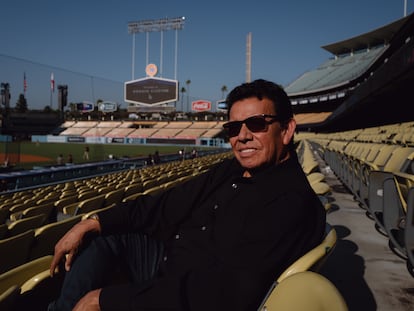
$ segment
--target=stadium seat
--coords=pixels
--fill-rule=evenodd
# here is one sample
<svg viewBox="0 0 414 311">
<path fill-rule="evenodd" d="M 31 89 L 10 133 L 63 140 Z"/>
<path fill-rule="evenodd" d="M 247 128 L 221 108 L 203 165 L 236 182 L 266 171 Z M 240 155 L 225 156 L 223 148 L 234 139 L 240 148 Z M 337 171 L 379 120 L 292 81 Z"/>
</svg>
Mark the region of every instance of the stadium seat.
<svg viewBox="0 0 414 311">
<path fill-rule="evenodd" d="M 0 240 L 6 238 L 7 236 L 8 230 L 8 226 L 5 222 L 4 224 L 0 224 Z"/>
<path fill-rule="evenodd" d="M 289 276 L 296 273 L 308 270 L 318 271 L 331 253 L 336 245 L 337 239 L 336 230 L 331 226 L 327 223 L 325 231 L 325 236 L 322 242 L 314 248 L 298 259 L 285 270 L 277 279 L 276 283 L 279 283 Z"/>
<path fill-rule="evenodd" d="M 387 231 L 384 225 L 384 208 L 394 208 L 392 207 L 384 205 L 384 182 L 387 180 L 394 180 L 394 175 L 400 173 L 407 161 L 410 162 L 414 157 L 414 148 L 399 147 L 393 150 L 393 151 L 382 167 L 373 167 L 369 173 L 368 200 L 368 210 L 375 221 L 377 227 L 381 233 L 387 234 Z M 397 195 L 399 186 L 398 181 L 394 184 L 397 188 L 397 193 L 394 192 L 393 195 L 395 202 L 401 199 L 401 196 Z M 389 186 L 390 191 L 394 190 Z M 387 202 L 392 204 L 392 200 Z"/>
<path fill-rule="evenodd" d="M 372 162 L 363 162 L 356 178 L 358 178 L 361 180 L 360 187 L 358 194 L 359 201 L 368 209 L 370 205 L 369 200 L 370 200 L 369 187 L 371 184 L 370 180 L 372 171 L 383 171 L 383 168 L 391 156 L 393 152 L 398 146 L 392 145 L 382 145 L 378 153 Z"/>
<path fill-rule="evenodd" d="M 76 210 L 75 211 L 74 215 L 79 215 L 97 209 L 102 208 L 105 201 L 105 194 L 96 195 L 95 193 L 95 196 L 85 199 L 79 203 Z"/>
<path fill-rule="evenodd" d="M 89 189 L 86 191 L 81 192 L 78 196 L 78 201 L 80 202 L 87 199 L 93 198 L 98 195 L 98 191 L 96 190 L 91 190 Z"/>
<path fill-rule="evenodd" d="M 6 239 L 0 240 L 0 273 L 4 273 L 6 271 L 16 267 L 26 262 L 29 256 L 29 252 L 34 238 L 34 229 L 25 232 L 21 234 L 16 235 Z"/>
<path fill-rule="evenodd" d="M 51 278 L 49 270 L 48 268 L 43 271 L 33 276 L 23 284 L 21 286 L 21 293 L 18 298 L 17 305 L 18 310 L 25 310 L 40 311 L 47 310 L 48 304 L 52 301 L 58 298 L 61 291 L 62 286 L 65 273 L 63 272 L 63 268 L 60 268 L 58 272 Z"/>
<path fill-rule="evenodd" d="M 34 260 L 30 261 L 0 275 L 0 292 L 5 288 L 11 284 L 14 284 L 11 286 L 18 289 L 16 297 L 13 302 L 13 310 L 31 310 L 35 311 L 46 310 L 48 303 L 56 298 L 60 290 L 63 279 L 63 273 L 58 273 L 55 277 L 50 277 L 49 269 L 53 256 L 45 256 Z M 4 310 L 0 306 L 0 310 Z"/>
<path fill-rule="evenodd" d="M 16 285 L 12 285 L 7 289 L 3 291 L 0 291 L 0 310 L 5 311 L 15 311 L 16 309 L 16 304 L 18 300 L 20 293 L 20 287 Z"/>
<path fill-rule="evenodd" d="M 15 285 L 19 287 L 32 277 L 37 274 L 49 268 L 52 261 L 53 255 L 48 255 L 50 256 L 45 256 L 37 259 L 26 262 L 20 265 L 1 274 L 0 275 L 0 294 L 6 290 L 12 286 Z"/>
<path fill-rule="evenodd" d="M 159 184 L 158 180 L 155 178 L 153 179 L 147 180 L 143 182 L 143 189 L 144 191 L 154 187 L 158 186 Z"/>
<path fill-rule="evenodd" d="M 317 195 L 323 196 L 329 194 L 331 191 L 331 187 L 325 182 L 321 181 L 319 182 L 315 182 L 311 183 L 311 186 L 314 191 Z"/>
<path fill-rule="evenodd" d="M 105 200 L 103 205 L 106 206 L 110 205 L 114 203 L 120 203 L 124 197 L 124 193 L 125 193 L 124 189 L 115 189 L 117 190 L 113 190 L 105 194 Z"/>
<path fill-rule="evenodd" d="M 134 194 L 139 193 L 143 191 L 143 188 L 141 183 L 135 183 L 137 184 L 133 184 L 126 187 L 124 191 L 124 197 L 127 197 Z"/>
<path fill-rule="evenodd" d="M 406 250 L 407 256 L 407 268 L 410 273 L 414 278 L 414 187 L 409 189 L 407 200 L 407 211 L 404 232 L 404 245 Z"/>
<path fill-rule="evenodd" d="M 360 196 L 361 180 L 361 176 L 360 174 L 362 169 L 363 163 L 372 162 L 378 154 L 383 145 L 379 143 L 365 143 L 365 148 L 370 151 L 366 154 L 361 155 L 361 157 L 353 159 L 350 164 L 351 166 L 350 171 L 351 169 L 351 182 L 349 188 L 355 196 Z"/>
<path fill-rule="evenodd" d="M 128 195 L 130 196 L 125 196 L 122 201 L 122 202 L 126 202 L 135 200 L 136 199 L 140 196 L 145 195 L 141 192 L 137 192 L 139 193 L 135 193 Z"/>
<path fill-rule="evenodd" d="M 310 184 L 324 181 L 325 179 L 325 175 L 319 172 L 315 172 L 307 175 L 306 176 Z"/>
<path fill-rule="evenodd" d="M 78 197 L 77 192 L 76 194 L 68 195 L 61 198 L 55 202 L 54 203 L 55 209 L 56 207 L 57 212 L 63 212 L 64 207 L 65 207 L 71 204 L 78 202 Z"/>
<path fill-rule="evenodd" d="M 98 193 L 102 194 L 105 193 L 105 194 L 112 191 L 116 189 L 116 185 L 112 185 L 102 186 L 101 185 L 97 188 L 98 192 Z"/>
<path fill-rule="evenodd" d="M 273 289 L 266 298 L 263 304 L 259 309 L 261 311 L 320 311 L 347 311 L 348 307 L 342 295 L 331 281 L 320 274 L 310 271 L 299 272 L 286 278 Z"/>
<path fill-rule="evenodd" d="M 34 237 L 33 242 L 30 248 L 29 255 L 29 259 L 32 260 L 43 256 L 50 255 L 54 254 L 54 246 L 63 235 L 78 222 L 80 221 L 81 217 L 79 214 L 79 216 L 75 216 L 56 222 L 51 223 L 38 228 L 34 232 Z"/>
<path fill-rule="evenodd" d="M 10 213 L 9 209 L 4 207 L 5 208 L 0 208 L 0 224 L 4 224 L 9 217 Z"/>
<path fill-rule="evenodd" d="M 163 192 L 164 191 L 165 191 L 164 187 L 161 185 L 157 185 L 159 186 L 155 186 L 144 191 L 143 194 L 148 195 L 156 195 Z"/>
<path fill-rule="evenodd" d="M 22 213 L 21 218 L 23 219 L 43 214 L 46 218 L 45 221 L 48 222 L 54 221 L 56 217 L 56 210 L 53 204 L 54 203 L 47 203 L 41 205 L 35 206 L 25 209 Z"/>
<path fill-rule="evenodd" d="M 409 189 L 414 186 L 414 175 L 401 173 L 395 173 L 391 178 L 387 178 L 383 183 L 383 211 L 382 215 L 384 227 L 389 239 L 389 246 L 396 254 L 405 259 L 406 259 L 407 255 L 404 237 L 404 230 L 411 225 L 407 223 L 407 205 Z"/>
<path fill-rule="evenodd" d="M 15 204 L 9 208 L 10 214 L 11 214 L 23 211 L 24 210 L 27 208 L 31 207 L 36 204 L 29 202 L 31 203 L 27 203 L 21 202 Z"/>
<path fill-rule="evenodd" d="M 10 223 L 8 226 L 8 231 L 7 235 L 10 237 L 24 232 L 28 230 L 37 228 L 45 224 L 46 219 L 47 221 L 47 216 L 44 214 L 39 214 L 41 215 L 37 215 L 26 218 L 20 219 Z"/>
</svg>

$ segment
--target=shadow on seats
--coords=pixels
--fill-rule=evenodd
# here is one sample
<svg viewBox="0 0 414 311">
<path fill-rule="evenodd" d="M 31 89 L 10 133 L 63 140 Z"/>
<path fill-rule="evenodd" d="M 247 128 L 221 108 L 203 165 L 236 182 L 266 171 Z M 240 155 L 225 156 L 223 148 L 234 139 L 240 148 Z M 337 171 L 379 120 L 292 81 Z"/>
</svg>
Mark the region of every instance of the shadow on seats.
<svg viewBox="0 0 414 311">
<path fill-rule="evenodd" d="M 356 254 L 358 246 L 353 242 L 345 238 L 350 234 L 350 229 L 344 226 L 336 225 L 334 227 L 337 233 L 337 243 L 335 247 L 335 251 L 328 258 L 319 272 L 326 277 L 336 286 L 343 296 L 348 306 L 349 310 L 377 311 L 377 305 L 374 296 L 364 278 L 365 268 L 364 258 Z"/>
</svg>

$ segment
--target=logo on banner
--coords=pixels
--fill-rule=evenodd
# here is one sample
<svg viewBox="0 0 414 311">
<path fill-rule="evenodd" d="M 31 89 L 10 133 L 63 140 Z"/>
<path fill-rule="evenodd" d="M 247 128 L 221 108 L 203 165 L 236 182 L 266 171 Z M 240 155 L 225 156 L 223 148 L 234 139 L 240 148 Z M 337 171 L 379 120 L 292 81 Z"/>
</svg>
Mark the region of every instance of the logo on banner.
<svg viewBox="0 0 414 311">
<path fill-rule="evenodd" d="M 98 110 L 102 111 L 103 112 L 113 112 L 117 111 L 117 107 L 118 107 L 116 102 L 112 102 L 106 101 L 107 102 L 103 102 L 98 105 Z"/>
<path fill-rule="evenodd" d="M 207 111 L 211 110 L 211 103 L 210 101 L 202 100 L 192 101 L 192 110 L 198 112 Z"/>
<path fill-rule="evenodd" d="M 77 110 L 83 112 L 89 112 L 94 110 L 94 104 L 92 102 L 84 101 L 84 102 L 76 104 Z"/>
</svg>

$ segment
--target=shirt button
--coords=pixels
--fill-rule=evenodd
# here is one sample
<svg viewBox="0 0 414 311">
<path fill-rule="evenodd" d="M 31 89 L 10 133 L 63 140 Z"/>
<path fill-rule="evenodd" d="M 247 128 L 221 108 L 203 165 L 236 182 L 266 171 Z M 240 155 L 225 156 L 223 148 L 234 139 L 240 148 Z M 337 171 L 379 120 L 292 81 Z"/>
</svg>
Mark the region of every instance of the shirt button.
<svg viewBox="0 0 414 311">
<path fill-rule="evenodd" d="M 203 231 L 204 231 L 208 228 L 206 226 L 202 226 L 201 229 Z"/>
<path fill-rule="evenodd" d="M 180 235 L 178 234 L 176 234 L 175 237 L 176 240 L 180 239 Z"/>
<path fill-rule="evenodd" d="M 164 256 L 163 259 L 163 261 L 167 261 L 168 257 L 166 256 Z"/>
<path fill-rule="evenodd" d="M 233 189 L 237 189 L 238 187 L 238 185 L 234 183 L 233 182 L 232 187 Z"/>
<path fill-rule="evenodd" d="M 217 210 L 219 206 L 216 204 L 215 204 L 213 208 L 215 210 Z"/>
</svg>

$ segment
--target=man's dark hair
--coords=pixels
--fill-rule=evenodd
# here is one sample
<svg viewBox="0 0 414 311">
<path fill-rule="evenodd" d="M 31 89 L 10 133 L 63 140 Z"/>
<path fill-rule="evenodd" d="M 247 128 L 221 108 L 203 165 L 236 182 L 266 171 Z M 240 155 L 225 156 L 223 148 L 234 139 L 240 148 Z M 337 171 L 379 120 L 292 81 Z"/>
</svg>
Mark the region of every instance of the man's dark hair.
<svg viewBox="0 0 414 311">
<path fill-rule="evenodd" d="M 256 97 L 260 100 L 266 98 L 272 101 L 275 109 L 276 115 L 280 116 L 282 121 L 281 124 L 282 126 L 286 126 L 289 120 L 293 118 L 293 112 L 290 100 L 288 96 L 284 90 L 281 86 L 273 82 L 262 79 L 259 79 L 249 83 L 244 83 L 234 88 L 228 95 L 226 101 L 228 110 L 228 114 L 230 114 L 231 106 L 236 102 L 247 98 Z"/>
</svg>

